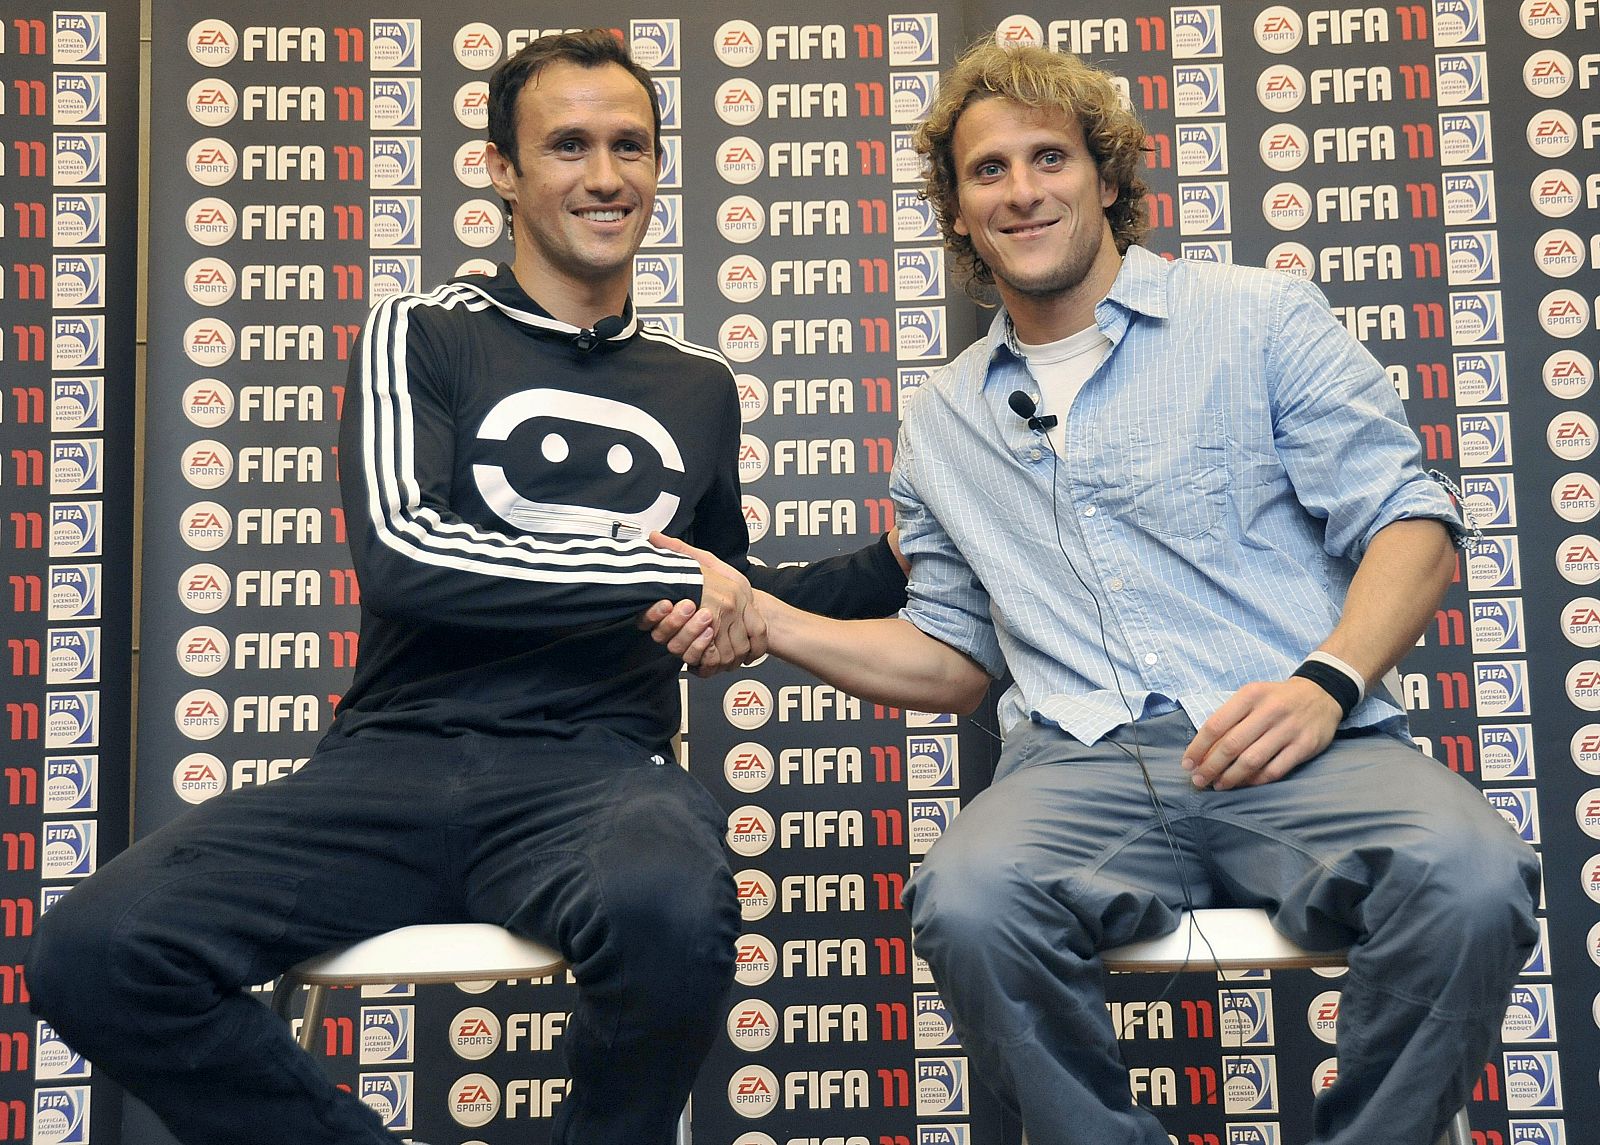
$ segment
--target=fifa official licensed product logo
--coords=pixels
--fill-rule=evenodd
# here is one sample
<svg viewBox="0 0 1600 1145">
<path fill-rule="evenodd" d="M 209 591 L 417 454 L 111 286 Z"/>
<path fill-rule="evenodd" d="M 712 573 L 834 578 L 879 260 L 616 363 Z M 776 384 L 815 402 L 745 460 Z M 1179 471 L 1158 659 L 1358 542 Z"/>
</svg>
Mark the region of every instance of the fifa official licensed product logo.
<svg viewBox="0 0 1600 1145">
<path fill-rule="evenodd" d="M 1179 6 L 1171 8 L 1172 40 L 1173 59 L 1202 59 L 1219 57 L 1223 54 L 1220 4 Z"/>
<path fill-rule="evenodd" d="M 1560 1110 L 1563 1106 L 1560 1072 L 1559 1055 L 1557 1051 L 1518 1051 L 1503 1053 L 1502 1059 L 1507 1109 L 1515 1111 Z"/>
</svg>

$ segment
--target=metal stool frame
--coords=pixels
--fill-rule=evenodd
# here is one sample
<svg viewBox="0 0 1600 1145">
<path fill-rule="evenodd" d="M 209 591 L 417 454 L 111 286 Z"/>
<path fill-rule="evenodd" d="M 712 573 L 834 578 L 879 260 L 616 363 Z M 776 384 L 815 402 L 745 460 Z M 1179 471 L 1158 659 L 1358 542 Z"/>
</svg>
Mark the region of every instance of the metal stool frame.
<svg viewBox="0 0 1600 1145">
<path fill-rule="evenodd" d="M 308 1052 L 313 1050 L 329 987 L 405 983 L 429 984 L 547 977 L 566 972 L 567 963 L 558 951 L 488 923 L 414 925 L 383 933 L 343 949 L 310 958 L 284 973 L 273 989 L 272 1009 L 288 1022 L 292 1003 L 302 984 L 308 988 L 298 1042 Z M 676 1145 L 689 1145 L 691 1110 L 687 1103 L 677 1126 Z"/>
</svg>

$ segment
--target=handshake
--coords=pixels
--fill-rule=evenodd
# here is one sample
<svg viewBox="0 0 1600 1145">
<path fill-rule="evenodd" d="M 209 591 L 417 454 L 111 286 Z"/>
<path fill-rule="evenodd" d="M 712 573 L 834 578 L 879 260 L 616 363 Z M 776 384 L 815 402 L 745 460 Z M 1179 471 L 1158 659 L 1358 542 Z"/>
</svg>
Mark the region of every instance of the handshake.
<svg viewBox="0 0 1600 1145">
<path fill-rule="evenodd" d="M 704 582 L 700 600 L 658 601 L 639 616 L 638 625 L 703 678 L 756 660 L 767 653 L 768 625 L 763 609 L 782 608 L 774 598 L 753 588 L 745 576 L 710 552 L 657 532 L 650 540 L 657 547 L 692 558 L 701 566 Z"/>
</svg>

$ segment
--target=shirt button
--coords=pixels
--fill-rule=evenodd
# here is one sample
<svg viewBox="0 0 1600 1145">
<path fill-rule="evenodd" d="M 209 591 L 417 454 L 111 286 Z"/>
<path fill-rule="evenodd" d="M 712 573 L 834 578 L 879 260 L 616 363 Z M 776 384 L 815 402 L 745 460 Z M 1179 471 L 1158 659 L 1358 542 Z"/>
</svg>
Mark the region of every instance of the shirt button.
<svg viewBox="0 0 1600 1145">
<path fill-rule="evenodd" d="M 1153 653 L 1147 653 L 1143 658 L 1144 665 L 1153 666 L 1157 663 L 1159 658 L 1157 654 Z"/>
<path fill-rule="evenodd" d="M 1107 583 L 1108 588 L 1113 591 L 1120 591 L 1124 588 L 1125 582 L 1123 578 L 1119 577 L 1113 577 Z"/>
<path fill-rule="evenodd" d="M 1083 510 L 1083 516 L 1087 518 L 1095 516 L 1097 511 L 1096 506 L 1090 505 Z"/>
<path fill-rule="evenodd" d="M 1030 450 L 1029 456 L 1030 460 L 1036 461 L 1042 459 L 1042 450 L 1035 448 Z"/>
</svg>

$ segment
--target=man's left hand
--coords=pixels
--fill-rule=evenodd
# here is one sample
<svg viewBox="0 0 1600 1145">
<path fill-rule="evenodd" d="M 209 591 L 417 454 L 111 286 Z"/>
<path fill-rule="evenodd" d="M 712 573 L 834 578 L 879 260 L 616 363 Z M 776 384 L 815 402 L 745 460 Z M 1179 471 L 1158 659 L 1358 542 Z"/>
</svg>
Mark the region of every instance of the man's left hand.
<svg viewBox="0 0 1600 1145">
<path fill-rule="evenodd" d="M 1274 782 L 1323 750 L 1331 743 L 1342 716 L 1339 704 L 1318 685 L 1299 676 L 1276 682 L 1256 682 L 1243 686 L 1204 723 L 1184 753 L 1183 764 L 1196 787 L 1213 787 L 1219 790 Z"/>
</svg>

